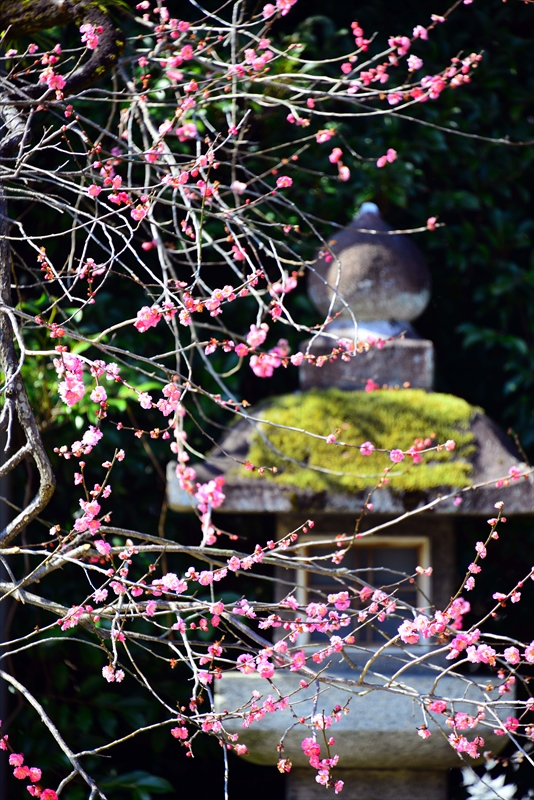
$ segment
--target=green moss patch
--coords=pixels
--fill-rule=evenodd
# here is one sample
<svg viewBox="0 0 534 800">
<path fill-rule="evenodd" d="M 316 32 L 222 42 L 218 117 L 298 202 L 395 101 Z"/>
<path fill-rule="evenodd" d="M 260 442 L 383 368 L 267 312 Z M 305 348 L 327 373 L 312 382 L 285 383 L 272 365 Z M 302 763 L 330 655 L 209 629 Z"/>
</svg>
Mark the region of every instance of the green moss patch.
<svg viewBox="0 0 534 800">
<path fill-rule="evenodd" d="M 255 466 L 278 467 L 277 475 L 265 472 L 264 479 L 315 491 L 333 490 L 355 492 L 374 486 L 387 466 L 391 467 L 389 479 L 391 489 L 413 491 L 442 487 L 462 487 L 469 485 L 472 468 L 469 458 L 475 451 L 474 438 L 469 426 L 478 409 L 454 396 L 414 389 L 390 391 L 382 390 L 370 393 L 344 391 L 334 388 L 326 390 L 313 390 L 306 393 L 282 396 L 273 400 L 263 412 L 260 428 L 267 442 L 257 432 L 253 436 L 248 458 Z M 305 430 L 323 437 L 339 429 L 338 440 L 357 445 L 370 440 L 376 448 L 408 450 L 417 438 L 432 437 L 436 444 L 452 439 L 456 442 L 456 450 L 425 453 L 421 464 L 414 464 L 409 456 L 399 464 L 393 464 L 387 453 L 375 453 L 366 457 L 356 448 L 327 443 L 301 432 L 270 426 L 269 422 Z M 239 469 L 240 477 L 258 477 L 258 473 Z"/>
</svg>

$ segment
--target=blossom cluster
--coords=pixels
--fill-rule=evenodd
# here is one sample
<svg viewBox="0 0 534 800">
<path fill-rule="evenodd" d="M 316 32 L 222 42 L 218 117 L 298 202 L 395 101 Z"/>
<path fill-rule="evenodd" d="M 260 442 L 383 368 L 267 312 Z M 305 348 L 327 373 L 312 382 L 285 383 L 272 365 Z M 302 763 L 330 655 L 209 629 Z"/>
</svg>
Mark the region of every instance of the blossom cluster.
<svg viewBox="0 0 534 800">
<path fill-rule="evenodd" d="M 8 758 L 8 762 L 13 768 L 13 776 L 19 780 L 30 780 L 26 788 L 30 796 L 40 798 L 40 800 L 58 800 L 58 796 L 56 792 L 49 788 L 44 788 L 40 783 L 42 776 L 42 772 L 40 768 L 36 767 L 29 767 L 24 764 L 25 758 L 24 753 L 16 753 L 12 751 Z M 8 736 L 4 735 L 0 740 L 0 749 L 5 751 L 11 748 L 8 742 Z"/>
</svg>

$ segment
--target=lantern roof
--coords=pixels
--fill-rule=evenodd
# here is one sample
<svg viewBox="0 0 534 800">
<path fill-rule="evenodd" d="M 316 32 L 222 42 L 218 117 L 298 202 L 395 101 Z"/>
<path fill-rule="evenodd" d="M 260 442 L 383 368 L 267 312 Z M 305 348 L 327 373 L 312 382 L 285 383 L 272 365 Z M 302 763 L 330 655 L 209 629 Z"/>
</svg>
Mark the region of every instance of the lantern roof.
<svg viewBox="0 0 534 800">
<path fill-rule="evenodd" d="M 205 482 L 224 475 L 226 499 L 220 511 L 251 513 L 273 512 L 336 513 L 359 514 L 388 465 L 387 483 L 373 493 L 373 515 L 396 515 L 415 510 L 440 514 L 495 516 L 495 503 L 503 499 L 507 513 L 534 514 L 534 485 L 527 466 L 522 463 L 510 441 L 482 411 L 453 396 L 408 389 L 382 390 L 371 393 L 317 389 L 279 397 L 265 403 L 231 427 L 205 461 L 195 466 L 198 482 Z M 407 455 L 400 464 L 391 462 L 389 452 L 392 447 L 408 450 L 420 435 L 428 437 L 427 448 L 454 439 L 455 450 L 430 451 L 424 455 L 420 464 Z M 191 510 L 194 498 L 180 487 L 175 472 L 176 463 L 168 465 L 168 496 L 171 509 Z M 368 438 L 378 451 L 370 457 L 363 456 L 360 447 Z M 336 442 L 327 443 L 324 436 L 335 431 Z"/>
</svg>

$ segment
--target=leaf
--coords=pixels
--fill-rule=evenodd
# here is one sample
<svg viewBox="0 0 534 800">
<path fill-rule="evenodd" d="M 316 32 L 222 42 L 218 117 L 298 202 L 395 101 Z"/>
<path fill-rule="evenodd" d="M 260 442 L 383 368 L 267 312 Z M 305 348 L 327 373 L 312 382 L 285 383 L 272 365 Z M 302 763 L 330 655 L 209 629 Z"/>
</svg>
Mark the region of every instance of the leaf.
<svg viewBox="0 0 534 800">
<path fill-rule="evenodd" d="M 150 799 L 150 792 L 157 794 L 162 794 L 168 792 L 173 792 L 173 787 L 166 779 L 156 776 L 144 771 L 138 770 L 117 777 L 100 785 L 104 789 L 126 788 L 136 792 L 136 796 L 141 800 Z M 140 792 L 135 790 L 146 790 Z"/>
<path fill-rule="evenodd" d="M 115 714 L 110 711 L 106 709 L 100 709 L 98 713 L 98 718 L 102 727 L 107 736 L 114 737 L 116 734 L 117 726 L 118 722 Z"/>
<path fill-rule="evenodd" d="M 151 794 L 142 789 L 136 789 L 133 794 L 133 800 L 151 800 Z"/>
</svg>

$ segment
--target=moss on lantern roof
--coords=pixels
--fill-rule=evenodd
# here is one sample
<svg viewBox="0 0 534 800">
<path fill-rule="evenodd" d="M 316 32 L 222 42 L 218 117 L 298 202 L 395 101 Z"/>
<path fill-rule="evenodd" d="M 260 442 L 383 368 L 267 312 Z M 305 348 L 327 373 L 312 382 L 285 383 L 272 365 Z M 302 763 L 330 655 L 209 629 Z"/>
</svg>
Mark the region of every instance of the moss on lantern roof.
<svg viewBox="0 0 534 800">
<path fill-rule="evenodd" d="M 469 485 L 473 467 L 469 460 L 475 451 L 474 437 L 470 429 L 472 418 L 481 410 L 452 395 L 426 392 L 418 389 L 381 390 L 370 393 L 332 388 L 325 390 L 312 390 L 302 394 L 285 395 L 272 400 L 262 413 L 261 431 L 275 450 L 269 446 L 258 432 L 253 434 L 248 459 L 255 466 L 277 467 L 278 473 L 264 472 L 263 479 L 314 491 L 343 491 L 356 492 L 375 486 L 385 467 L 391 467 L 389 482 L 391 490 L 413 491 L 444 487 L 460 488 Z M 393 464 L 387 453 L 375 453 L 371 456 L 363 456 L 358 448 L 326 443 L 324 439 L 317 439 L 298 431 L 272 427 L 269 422 L 306 430 L 324 437 L 339 430 L 337 440 L 356 445 L 369 441 L 378 449 L 409 449 L 417 438 L 431 437 L 436 444 L 455 439 L 455 451 L 440 450 L 424 454 L 422 463 L 415 465 L 409 457 L 399 464 Z M 258 473 L 239 468 L 240 477 L 259 477 Z"/>
</svg>

